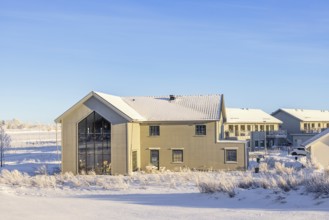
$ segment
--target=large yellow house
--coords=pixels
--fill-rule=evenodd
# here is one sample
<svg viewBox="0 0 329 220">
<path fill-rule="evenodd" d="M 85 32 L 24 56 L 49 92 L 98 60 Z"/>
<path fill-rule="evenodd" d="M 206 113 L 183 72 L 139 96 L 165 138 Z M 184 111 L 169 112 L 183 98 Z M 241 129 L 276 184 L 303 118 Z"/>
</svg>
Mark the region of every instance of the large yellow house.
<svg viewBox="0 0 329 220">
<path fill-rule="evenodd" d="M 247 168 L 247 145 L 245 141 L 238 141 L 224 140 L 223 122 L 226 120 L 226 116 L 223 95 L 174 96 L 154 97 L 122 97 L 96 92 L 92 92 L 54 120 L 62 126 L 62 172 L 85 173 L 92 171 L 101 174 L 129 174 L 136 170 L 144 170 L 149 166 L 174 170 L 185 168 L 204 170 L 210 169 L 217 170 L 223 169 L 230 170 Z"/>
</svg>

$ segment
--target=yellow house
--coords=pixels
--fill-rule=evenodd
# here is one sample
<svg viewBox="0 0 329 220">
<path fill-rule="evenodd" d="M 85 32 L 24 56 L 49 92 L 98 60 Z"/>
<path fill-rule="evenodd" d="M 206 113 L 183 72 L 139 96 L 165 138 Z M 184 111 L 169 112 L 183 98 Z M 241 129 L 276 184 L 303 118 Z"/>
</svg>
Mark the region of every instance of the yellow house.
<svg viewBox="0 0 329 220">
<path fill-rule="evenodd" d="M 185 168 L 204 170 L 210 169 L 217 170 L 223 169 L 228 170 L 238 169 L 242 170 L 247 168 L 247 145 L 245 141 L 236 141 L 224 140 L 223 123 L 226 119 L 223 95 L 215 95 L 147 97 L 122 97 L 96 92 L 91 92 L 81 100 L 56 119 L 56 123 L 61 123 L 62 129 L 62 172 L 87 173 L 92 170 L 98 174 L 128 174 L 137 170 L 144 170 L 149 166 L 174 170 Z"/>
<path fill-rule="evenodd" d="M 268 133 L 272 131 L 278 131 L 281 123 L 281 121 L 267 113 L 259 109 L 239 108 L 226 108 L 226 113 L 227 119 L 224 126 L 225 132 L 225 138 L 235 140 L 250 140 L 252 132 L 262 131 Z"/>
</svg>

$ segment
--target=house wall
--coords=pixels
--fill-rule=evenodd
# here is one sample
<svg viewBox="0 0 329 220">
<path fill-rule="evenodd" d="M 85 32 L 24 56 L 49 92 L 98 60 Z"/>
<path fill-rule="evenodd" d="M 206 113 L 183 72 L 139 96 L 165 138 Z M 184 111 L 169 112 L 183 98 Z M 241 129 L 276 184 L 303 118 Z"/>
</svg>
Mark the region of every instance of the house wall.
<svg viewBox="0 0 329 220">
<path fill-rule="evenodd" d="M 137 168 L 139 169 L 141 168 L 141 164 L 140 145 L 140 124 L 138 123 L 128 123 L 127 126 L 127 130 L 128 150 L 128 173 L 134 172 L 133 171 L 133 166 L 132 155 L 134 151 L 137 151 Z"/>
<path fill-rule="evenodd" d="M 199 136 L 195 135 L 195 123 L 191 122 L 185 122 L 181 123 L 156 123 L 152 124 L 146 123 L 140 125 L 141 157 L 141 168 L 143 169 L 150 164 L 150 149 L 159 149 L 160 157 L 160 167 L 165 167 L 166 169 L 177 170 L 184 167 L 198 169 L 227 169 L 225 170 L 234 169 L 245 169 L 245 143 L 237 142 L 218 142 L 217 134 L 218 124 L 215 122 L 209 122 L 197 123 L 198 124 L 206 124 L 207 135 L 203 136 Z M 237 149 L 238 162 L 234 164 L 230 163 L 225 163 L 225 149 L 230 147 L 232 147 Z M 183 163 L 172 163 L 172 149 L 183 149 Z M 149 136 L 149 125 L 160 125 L 160 136 Z"/>
<path fill-rule="evenodd" d="M 127 128 L 127 120 L 125 119 L 116 112 L 112 110 L 103 103 L 92 97 L 82 105 L 72 111 L 64 117 L 63 117 L 61 121 L 62 127 L 62 172 L 71 172 L 75 174 L 79 173 L 78 172 L 77 167 L 77 127 L 79 122 L 85 118 L 91 113 L 95 111 L 111 123 L 111 170 L 112 174 L 126 174 L 129 172 L 127 164 L 128 163 L 127 152 L 128 141 L 127 136 L 128 129 Z"/>
<path fill-rule="evenodd" d="M 311 157 L 313 161 L 318 163 L 324 168 L 328 168 L 329 166 L 329 156 L 328 158 L 329 152 L 329 137 L 326 138 L 321 141 L 318 141 L 312 144 L 311 147 Z"/>
<path fill-rule="evenodd" d="M 76 109 L 64 118 L 63 118 L 61 123 L 62 127 L 62 172 L 71 172 L 75 174 L 77 174 L 78 170 L 77 169 L 77 124 L 91 113 L 92 113 L 92 110 L 91 110 L 85 106 L 81 106 L 80 108 Z"/>
<path fill-rule="evenodd" d="M 291 135 L 292 141 L 293 148 L 294 147 L 298 147 L 303 143 L 316 135 L 318 134 L 316 133 L 311 134 L 313 133 L 309 134 L 293 134 Z"/>
<path fill-rule="evenodd" d="M 280 110 L 280 111 L 277 112 L 272 114 L 272 116 L 282 121 L 283 122 L 281 126 L 282 128 L 282 130 L 287 130 L 287 133 L 290 134 L 297 133 L 301 133 L 301 129 L 300 120 L 299 120 L 292 116 L 288 114 L 287 113 Z"/>
</svg>

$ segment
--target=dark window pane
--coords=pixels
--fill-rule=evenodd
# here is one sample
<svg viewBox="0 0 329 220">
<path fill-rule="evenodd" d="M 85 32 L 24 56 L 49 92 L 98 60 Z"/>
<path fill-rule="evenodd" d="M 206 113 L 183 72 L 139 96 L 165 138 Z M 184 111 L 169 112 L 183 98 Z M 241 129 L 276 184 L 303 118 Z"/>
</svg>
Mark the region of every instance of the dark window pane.
<svg viewBox="0 0 329 220">
<path fill-rule="evenodd" d="M 195 128 L 195 134 L 198 135 L 206 135 L 206 125 L 196 125 Z"/>
<path fill-rule="evenodd" d="M 157 167 L 159 170 L 159 151 L 157 150 L 151 150 L 150 152 L 151 156 L 150 161 L 152 165 Z"/>
<path fill-rule="evenodd" d="M 110 145 L 111 137 L 111 124 L 101 116 L 95 112 L 94 112 L 87 117 L 78 124 L 78 163 L 79 173 L 82 173 L 90 171 L 94 171 L 98 174 L 110 174 L 111 152 L 111 143 Z"/>
<path fill-rule="evenodd" d="M 237 150 L 226 150 L 226 161 L 232 161 L 236 162 L 237 160 Z"/>
<path fill-rule="evenodd" d="M 149 135 L 152 136 L 159 136 L 160 134 L 160 126 L 149 126 Z"/>
</svg>

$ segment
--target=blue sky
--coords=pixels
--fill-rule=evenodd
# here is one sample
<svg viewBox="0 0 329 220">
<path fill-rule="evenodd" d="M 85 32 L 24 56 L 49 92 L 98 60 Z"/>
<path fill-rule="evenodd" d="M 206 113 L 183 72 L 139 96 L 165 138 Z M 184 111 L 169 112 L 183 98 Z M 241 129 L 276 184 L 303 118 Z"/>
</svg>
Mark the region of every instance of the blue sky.
<svg viewBox="0 0 329 220">
<path fill-rule="evenodd" d="M 34 122 L 51 122 L 59 115 L 92 90 L 123 96 L 136 95 L 203 94 L 224 93 L 226 106 L 260 108 L 270 113 L 281 107 L 294 108 L 329 109 L 329 2 L 325 0 L 312 1 L 298 0 L 255 0 L 251 1 L 239 0 L 72 0 L 55 0 L 51 1 L 37 0 L 0 0 L 0 92 L 1 96 L 0 119 L 17 119 Z"/>
</svg>

